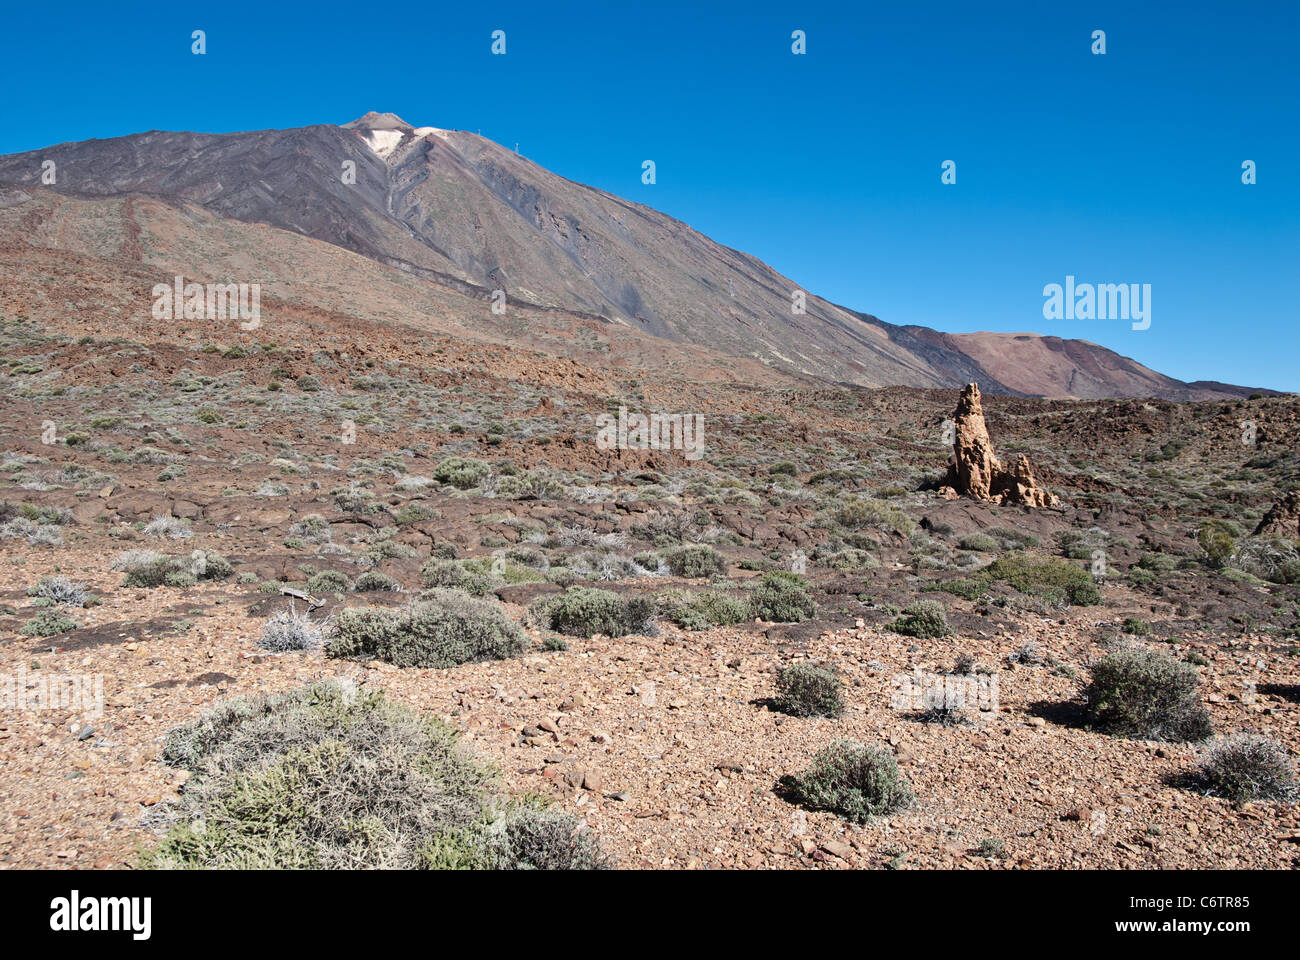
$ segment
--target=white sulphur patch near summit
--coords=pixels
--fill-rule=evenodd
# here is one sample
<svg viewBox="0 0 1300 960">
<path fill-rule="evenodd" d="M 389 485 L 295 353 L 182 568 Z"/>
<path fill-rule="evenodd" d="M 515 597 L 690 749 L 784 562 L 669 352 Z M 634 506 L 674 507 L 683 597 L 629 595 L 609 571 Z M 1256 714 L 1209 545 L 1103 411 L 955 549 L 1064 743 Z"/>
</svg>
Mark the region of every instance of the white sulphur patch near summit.
<svg viewBox="0 0 1300 960">
<path fill-rule="evenodd" d="M 436 135 L 447 140 L 448 131 L 440 128 L 426 126 L 417 128 L 413 132 L 415 137 L 421 138 L 431 134 Z"/>
<path fill-rule="evenodd" d="M 362 135 L 368 147 L 376 154 L 382 158 L 387 158 L 399 144 L 404 136 L 404 132 L 400 130 L 367 130 Z"/>
</svg>

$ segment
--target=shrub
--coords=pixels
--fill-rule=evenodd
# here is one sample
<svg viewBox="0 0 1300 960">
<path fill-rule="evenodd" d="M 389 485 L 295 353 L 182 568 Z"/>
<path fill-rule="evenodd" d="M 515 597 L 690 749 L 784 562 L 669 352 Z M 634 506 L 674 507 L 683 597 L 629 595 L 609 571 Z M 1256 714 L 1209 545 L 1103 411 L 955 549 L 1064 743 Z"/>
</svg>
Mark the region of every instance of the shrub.
<svg viewBox="0 0 1300 960">
<path fill-rule="evenodd" d="M 914 520 L 900 509 L 884 501 L 865 498 L 851 497 L 845 499 L 833 513 L 833 520 L 842 527 L 850 529 L 859 529 L 870 526 L 888 529 L 905 536 L 910 535 L 916 525 Z"/>
<path fill-rule="evenodd" d="M 471 458 L 451 457 L 440 462 L 433 470 L 433 478 L 439 482 L 446 483 L 463 490 L 477 486 L 486 478 L 490 471 L 488 464 Z"/>
<path fill-rule="evenodd" d="M 974 533 L 961 538 L 959 542 L 960 549 L 978 552 L 996 552 L 1001 546 L 1000 542 L 992 536 L 982 533 Z"/>
<path fill-rule="evenodd" d="M 1205 739 L 1212 732 L 1209 716 L 1198 696 L 1199 679 L 1195 668 L 1161 652 L 1138 649 L 1122 649 L 1108 654 L 1093 666 L 1091 682 L 1086 690 L 1089 718 L 1098 729 L 1120 736 L 1182 741 Z"/>
<path fill-rule="evenodd" d="M 212 551 L 204 550 L 196 550 L 187 558 L 177 558 L 188 561 L 191 571 L 197 579 L 213 581 L 225 579 L 233 574 L 233 567 L 225 557 Z"/>
<path fill-rule="evenodd" d="M 1006 659 L 1009 664 L 1020 664 L 1031 665 L 1040 663 L 1043 659 L 1043 655 L 1037 642 L 1032 640 L 1027 642 L 1008 655 Z"/>
<path fill-rule="evenodd" d="M 1069 530 L 1059 531 L 1053 536 L 1064 557 L 1077 560 L 1089 560 L 1096 550 L 1103 549 L 1110 543 L 1111 537 L 1109 532 L 1099 527 L 1093 527 L 1086 530 Z"/>
<path fill-rule="evenodd" d="M 874 554 L 857 548 L 848 548 L 816 558 L 819 564 L 840 571 L 856 571 L 880 568 L 880 561 Z"/>
<path fill-rule="evenodd" d="M 200 422 L 207 424 L 213 424 L 220 423 L 223 419 L 221 414 L 213 405 L 205 405 L 198 408 L 195 415 Z"/>
<path fill-rule="evenodd" d="M 819 663 L 801 662 L 781 670 L 777 679 L 777 707 L 784 712 L 796 716 L 838 717 L 844 712 L 844 706 L 841 694 L 842 685 L 835 668 Z"/>
<path fill-rule="evenodd" d="M 980 856 L 997 859 L 1001 859 L 1006 857 L 1006 853 L 1005 842 L 1000 838 L 991 837 L 983 839 L 975 850 L 976 854 Z"/>
<path fill-rule="evenodd" d="M 328 869 L 382 868 L 387 869 L 583 869 L 610 866 L 592 835 L 572 816 L 501 795 L 497 772 L 465 752 L 453 727 L 350 685 L 331 680 L 284 694 L 227 701 L 168 735 L 162 752 L 165 762 L 191 771 L 163 842 L 142 857 L 140 865 L 151 868 Z"/>
<path fill-rule="evenodd" d="M 1216 569 L 1225 566 L 1236 549 L 1235 528 L 1224 520 L 1210 519 L 1201 524 L 1197 534 L 1197 540 L 1202 552 L 1202 558 L 1206 565 Z"/>
<path fill-rule="evenodd" d="M 484 592 L 504 583 L 513 584 L 545 581 L 545 576 L 539 571 L 526 565 L 507 560 L 502 556 L 492 555 L 458 561 L 472 577 L 482 578 L 487 585 Z"/>
<path fill-rule="evenodd" d="M 41 578 L 34 587 L 28 589 L 28 595 L 45 599 L 51 603 L 75 607 L 83 607 L 92 597 L 85 584 L 75 582 L 64 576 L 46 576 Z"/>
<path fill-rule="evenodd" d="M 312 594 L 335 593 L 347 592 L 352 586 L 352 581 L 342 572 L 335 570 L 322 570 L 309 578 L 306 584 L 307 590 Z"/>
<path fill-rule="evenodd" d="M 113 563 L 112 568 L 126 572 L 124 587 L 191 586 L 200 580 L 220 580 L 231 575 L 234 570 L 225 558 L 211 551 L 197 550 L 187 556 L 171 556 L 149 550 L 128 550 L 118 556 Z"/>
<path fill-rule="evenodd" d="M 1020 592 L 1037 596 L 1060 605 L 1095 605 L 1102 601 L 1096 584 L 1088 570 L 1067 560 L 1049 557 L 1041 557 L 1017 551 L 999 557 L 975 575 L 980 579 L 1004 581 Z"/>
<path fill-rule="evenodd" d="M 1300 583 L 1300 553 L 1295 544 L 1279 538 L 1272 539 L 1249 537 L 1239 542 L 1231 558 L 1231 565 L 1262 580 L 1280 584 Z"/>
<path fill-rule="evenodd" d="M 1283 747 L 1272 740 L 1251 733 L 1239 733 L 1215 740 L 1210 744 L 1199 772 L 1203 780 L 1212 792 L 1224 796 L 1238 806 L 1250 801 L 1288 801 L 1296 792 L 1291 765 Z"/>
<path fill-rule="evenodd" d="M 498 497 L 520 500 L 550 500 L 562 498 L 568 492 L 563 482 L 555 477 L 543 471 L 534 470 L 521 475 L 501 477 L 496 486 L 495 492 Z"/>
<path fill-rule="evenodd" d="M 490 575 L 477 569 L 472 570 L 456 561 L 431 558 L 421 569 L 422 582 L 425 587 L 434 588 L 442 587 L 459 589 L 480 597 L 491 590 L 494 582 Z"/>
<path fill-rule="evenodd" d="M 377 571 L 366 571 L 359 576 L 354 585 L 355 592 L 365 592 L 384 591 L 399 592 L 403 589 L 401 583 L 393 577 Z"/>
<path fill-rule="evenodd" d="M 308 543 L 318 544 L 330 541 L 332 533 L 329 521 L 319 514 L 312 513 L 305 516 L 291 525 L 290 534 Z"/>
<path fill-rule="evenodd" d="M 272 615 L 264 624 L 259 644 L 261 648 L 278 652 L 312 650 L 323 646 L 323 636 L 321 627 L 312 621 L 307 614 L 300 614 L 292 607 L 288 610 L 281 610 Z"/>
<path fill-rule="evenodd" d="M 814 616 L 815 608 L 808 585 L 801 576 L 785 572 L 774 572 L 763 576 L 752 597 L 753 617 L 772 622 L 802 622 Z"/>
<path fill-rule="evenodd" d="M 1151 634 L 1151 625 L 1146 621 L 1136 618 L 1126 618 L 1123 625 L 1123 629 L 1124 633 L 1136 636 L 1145 636 Z"/>
<path fill-rule="evenodd" d="M 1178 568 L 1178 559 L 1168 554 L 1157 552 L 1144 552 L 1135 566 L 1146 570 L 1155 571 L 1171 571 Z"/>
<path fill-rule="evenodd" d="M 65 614 L 54 609 L 46 609 L 40 611 L 20 629 L 19 633 L 25 636 L 34 636 L 45 637 L 65 633 L 79 628 L 80 624 Z"/>
<path fill-rule="evenodd" d="M 357 486 L 335 488 L 330 494 L 338 509 L 345 514 L 356 515 L 364 515 L 376 513 L 382 510 L 382 506 L 374 502 L 374 493 L 365 488 Z"/>
<path fill-rule="evenodd" d="M 494 603 L 476 599 L 458 590 L 432 589 L 423 594 L 421 600 L 402 610 L 375 608 L 353 608 L 342 612 L 332 630 L 326 649 L 328 656 L 381 659 L 402 667 L 424 667 L 445 668 L 464 663 L 517 656 L 525 650 L 527 640 L 521 629 Z"/>
<path fill-rule="evenodd" d="M 903 609 L 901 615 L 888 626 L 890 630 L 908 636 L 919 638 L 933 638 L 947 636 L 953 632 L 948 625 L 945 608 L 934 600 L 922 600 Z"/>
<path fill-rule="evenodd" d="M 168 515 L 160 515 L 155 517 L 143 528 L 143 533 L 147 536 L 177 540 L 190 539 L 193 535 L 189 521 Z"/>
<path fill-rule="evenodd" d="M 624 598 L 615 593 L 598 588 L 572 587 L 561 596 L 544 598 L 541 610 L 549 628 L 571 636 L 588 637 L 598 633 L 614 637 L 645 631 L 654 611 L 653 600 L 638 596 Z"/>
<path fill-rule="evenodd" d="M 355 561 L 359 566 L 368 567 L 376 566 L 386 559 L 401 558 L 410 558 L 417 555 L 415 548 L 401 542 L 393 540 L 385 536 L 371 542 L 364 551 Z"/>
<path fill-rule="evenodd" d="M 934 581 L 921 586 L 923 591 L 939 591 L 973 601 L 977 600 L 987 592 L 989 584 L 987 579 L 960 578 L 952 580 Z"/>
<path fill-rule="evenodd" d="M 402 506 L 394 515 L 394 522 L 399 526 L 409 525 L 424 522 L 439 517 L 439 511 L 431 506 L 423 503 L 413 502 Z"/>
<path fill-rule="evenodd" d="M 505 557 L 522 565 L 542 570 L 548 569 L 549 561 L 545 552 L 533 546 L 522 545 L 513 547 L 506 551 Z"/>
<path fill-rule="evenodd" d="M 662 556 L 663 562 L 675 576 L 690 578 L 709 578 L 722 575 L 726 569 L 726 559 L 712 547 L 702 544 L 694 544 L 680 547 L 666 551 Z"/>
<path fill-rule="evenodd" d="M 0 539 L 24 538 L 29 545 L 38 546 L 60 546 L 63 541 L 61 530 L 55 523 L 36 523 L 24 516 L 19 516 L 0 524 Z"/>
<path fill-rule="evenodd" d="M 782 475 L 789 476 L 793 476 L 797 475 L 797 467 L 793 462 L 787 461 L 779 461 L 771 466 L 768 471 L 769 475 L 774 476 L 778 476 Z"/>
<path fill-rule="evenodd" d="M 839 739 L 817 753 L 810 768 L 804 773 L 783 778 L 782 785 L 794 801 L 810 809 L 831 811 L 854 822 L 863 823 L 910 807 L 914 802 L 912 791 L 900 772 L 892 754 L 887 749 Z"/>
<path fill-rule="evenodd" d="M 705 630 L 714 626 L 734 624 L 750 619 L 753 615 L 752 606 L 748 599 L 736 597 L 720 591 L 706 590 L 701 592 L 677 591 L 661 595 L 658 599 L 659 610 L 664 617 L 681 628 L 689 630 Z"/>
</svg>

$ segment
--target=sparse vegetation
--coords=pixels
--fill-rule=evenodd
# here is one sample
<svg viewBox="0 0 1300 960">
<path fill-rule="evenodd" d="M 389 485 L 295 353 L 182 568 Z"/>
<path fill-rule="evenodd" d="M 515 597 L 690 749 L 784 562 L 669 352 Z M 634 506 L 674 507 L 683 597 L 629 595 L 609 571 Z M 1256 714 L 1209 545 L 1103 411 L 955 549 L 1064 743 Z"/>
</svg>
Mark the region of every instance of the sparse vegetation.
<svg viewBox="0 0 1300 960">
<path fill-rule="evenodd" d="M 1228 799 L 1237 805 L 1255 801 L 1288 801 L 1296 795 L 1296 786 L 1290 761 L 1281 745 L 1267 738 L 1252 733 L 1238 733 L 1212 741 L 1207 749 L 1199 772 L 1209 791 Z"/>
<path fill-rule="evenodd" d="M 172 556 L 149 550 L 129 550 L 119 555 L 113 563 L 113 569 L 125 572 L 124 586 L 149 588 L 161 586 L 188 587 L 204 580 L 214 581 L 225 579 L 233 573 L 233 568 L 225 558 L 211 551 L 197 550 L 188 556 Z"/>
<path fill-rule="evenodd" d="M 783 778 L 782 785 L 792 800 L 810 809 L 831 811 L 853 822 L 862 823 L 906 809 L 914 804 L 914 795 L 901 773 L 893 756 L 887 749 L 839 739 L 816 754 L 809 769 L 803 773 Z"/>
<path fill-rule="evenodd" d="M 777 694 L 776 702 L 778 709 L 795 716 L 839 717 L 843 712 L 842 683 L 837 672 L 831 667 L 821 663 L 801 662 L 780 670 L 777 679 Z"/>
<path fill-rule="evenodd" d="M 526 638 L 519 626 L 509 620 L 499 606 L 453 589 L 433 589 L 425 592 L 418 601 L 403 609 L 377 608 L 351 608 L 341 612 L 330 633 L 325 652 L 332 657 L 380 659 L 402 667 L 447 668 L 458 664 L 517 656 L 526 649 Z"/>
<path fill-rule="evenodd" d="M 313 650 L 323 646 L 324 641 L 321 627 L 312 621 L 306 613 L 298 613 L 292 606 L 290 609 L 277 611 L 264 624 L 259 644 L 261 648 L 277 652 Z"/>
<path fill-rule="evenodd" d="M 191 772 L 180 803 L 171 813 L 171 826 L 164 840 L 141 858 L 146 868 L 297 869 L 590 869 L 610 866 L 593 836 L 570 815 L 502 795 L 495 771 L 463 750 L 454 729 L 437 720 L 423 718 L 375 693 L 328 681 L 285 694 L 228 701 L 169 734 L 162 751 L 165 762 Z"/>
<path fill-rule="evenodd" d="M 763 576 L 752 597 L 754 617 L 773 622 L 802 622 L 814 616 L 815 607 L 808 584 L 802 576 L 781 572 L 774 572 Z"/>
<path fill-rule="evenodd" d="M 56 609 L 45 609 L 40 611 L 20 629 L 20 633 L 25 636 L 43 637 L 66 633 L 78 629 L 80 625 L 77 621 Z"/>
<path fill-rule="evenodd" d="M 1211 734 L 1210 718 L 1200 699 L 1199 680 L 1195 668 L 1159 651 L 1128 648 L 1109 653 L 1092 667 L 1092 679 L 1086 691 L 1088 716 L 1097 729 L 1119 736 L 1178 741 L 1203 740 Z"/>
<path fill-rule="evenodd" d="M 1016 551 L 999 557 L 988 566 L 976 574 L 976 578 L 988 581 L 1004 581 L 1020 592 L 1037 596 L 1059 605 L 1094 605 L 1101 602 L 1100 591 L 1088 570 L 1067 560 L 1038 556 L 1021 551 Z"/>
<path fill-rule="evenodd" d="M 573 587 L 561 596 L 544 598 L 538 609 L 543 620 L 549 628 L 571 636 L 589 637 L 597 633 L 615 637 L 645 631 L 654 612 L 654 602 L 650 598 L 637 596 L 624 598 L 615 593 L 597 588 Z"/>
<path fill-rule="evenodd" d="M 905 608 L 900 616 L 889 625 L 889 629 L 904 635 L 920 638 L 935 638 L 949 635 L 952 631 L 948 624 L 946 610 L 941 604 L 931 600 L 922 600 Z"/>
<path fill-rule="evenodd" d="M 665 552 L 662 556 L 663 561 L 674 575 L 687 578 L 708 578 L 722 575 L 726 568 L 725 558 L 709 545 L 698 544 L 679 547 Z"/>
</svg>

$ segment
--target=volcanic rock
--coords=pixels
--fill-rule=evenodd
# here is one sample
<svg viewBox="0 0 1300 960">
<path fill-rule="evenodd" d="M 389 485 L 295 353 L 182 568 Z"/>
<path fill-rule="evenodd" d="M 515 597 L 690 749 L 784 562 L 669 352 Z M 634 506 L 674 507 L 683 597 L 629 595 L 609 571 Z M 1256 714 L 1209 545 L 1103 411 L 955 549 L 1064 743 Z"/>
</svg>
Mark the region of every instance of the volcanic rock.
<svg viewBox="0 0 1300 960">
<path fill-rule="evenodd" d="M 1254 536 L 1278 537 L 1300 540 L 1300 490 L 1292 490 L 1267 511 L 1254 531 Z"/>
<path fill-rule="evenodd" d="M 985 421 L 977 383 L 969 383 L 963 390 L 954 413 L 954 456 L 939 493 L 947 499 L 963 496 L 999 504 L 1016 503 L 1034 507 L 1057 506 L 1060 500 L 1039 485 L 1027 456 L 1019 455 L 1008 469 L 997 458 Z"/>
</svg>

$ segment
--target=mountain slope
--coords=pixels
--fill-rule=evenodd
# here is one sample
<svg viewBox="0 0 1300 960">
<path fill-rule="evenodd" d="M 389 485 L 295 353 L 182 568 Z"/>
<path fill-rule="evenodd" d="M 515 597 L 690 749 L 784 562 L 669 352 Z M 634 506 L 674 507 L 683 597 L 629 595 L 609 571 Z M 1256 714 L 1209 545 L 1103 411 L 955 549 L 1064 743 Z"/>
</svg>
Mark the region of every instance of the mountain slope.
<svg viewBox="0 0 1300 960">
<path fill-rule="evenodd" d="M 78 196 L 122 197 L 140 193 L 199 206 L 221 217 L 279 228 L 321 240 L 483 302 L 501 290 L 512 304 L 611 320 L 663 340 L 701 345 L 734 357 L 751 358 L 783 371 L 853 384 L 943 387 L 979 380 L 989 392 L 1083 396 L 1154 395 L 1176 399 L 1237 393 L 1238 388 L 1190 387 L 1083 341 L 979 335 L 947 335 L 919 327 L 898 327 L 807 294 L 805 314 L 791 310 L 798 285 L 750 255 L 719 245 L 681 222 L 647 207 L 564 179 L 482 137 L 465 132 L 413 127 L 391 114 L 371 114 L 351 123 L 222 135 L 160 132 L 67 144 L 0 158 L 0 183 L 36 185 L 43 160 L 55 160 L 59 180 L 49 189 Z"/>
</svg>

